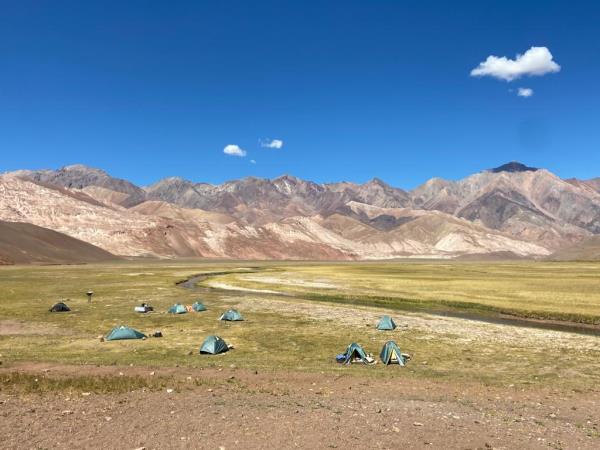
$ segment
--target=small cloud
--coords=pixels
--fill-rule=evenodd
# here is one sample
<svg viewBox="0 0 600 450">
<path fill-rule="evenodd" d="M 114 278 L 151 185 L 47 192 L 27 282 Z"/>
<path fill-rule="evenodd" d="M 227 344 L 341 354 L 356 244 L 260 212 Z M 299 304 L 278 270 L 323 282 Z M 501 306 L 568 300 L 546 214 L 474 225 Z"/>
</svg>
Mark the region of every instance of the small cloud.
<svg viewBox="0 0 600 450">
<path fill-rule="evenodd" d="M 513 60 L 506 57 L 500 57 L 492 55 L 488 56 L 486 60 L 470 72 L 470 75 L 476 77 L 485 76 L 489 76 L 507 81 L 512 81 L 523 76 L 541 76 L 550 73 L 559 72 L 562 68 L 553 60 L 553 56 L 547 47 L 532 47 L 523 54 L 517 54 L 516 59 Z"/>
<path fill-rule="evenodd" d="M 250 162 L 252 164 L 256 164 L 256 161 L 253 159 L 251 159 Z"/>
<path fill-rule="evenodd" d="M 528 98 L 526 97 L 531 97 L 534 93 L 533 89 L 529 88 L 518 88 L 517 94 L 519 97 L 523 97 Z"/>
<path fill-rule="evenodd" d="M 223 151 L 226 155 L 231 155 L 235 156 L 242 157 L 246 156 L 247 152 L 238 146 L 239 145 L 230 144 L 226 146 L 225 147 Z"/>
<path fill-rule="evenodd" d="M 266 139 L 268 140 L 260 141 L 260 146 L 264 148 L 279 149 L 283 148 L 283 141 L 278 139 L 271 139 L 273 140 Z"/>
</svg>

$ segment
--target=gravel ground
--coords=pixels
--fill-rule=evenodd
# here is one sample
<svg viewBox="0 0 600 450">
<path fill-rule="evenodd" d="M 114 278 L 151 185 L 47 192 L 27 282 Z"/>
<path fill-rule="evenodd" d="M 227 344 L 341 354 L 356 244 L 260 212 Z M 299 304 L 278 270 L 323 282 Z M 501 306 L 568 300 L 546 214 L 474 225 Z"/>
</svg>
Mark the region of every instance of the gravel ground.
<svg viewBox="0 0 600 450">
<path fill-rule="evenodd" d="M 131 367 L 64 366 L 36 363 L 0 369 L 0 373 L 16 371 L 47 377 L 60 377 L 80 375 L 167 377 L 174 386 L 154 391 L 144 390 L 115 394 L 102 394 L 64 391 L 41 394 L 17 394 L 6 389 L 0 390 L 0 433 L 3 449 L 51 448 L 160 449 L 183 448 L 230 449 L 279 448 L 442 448 L 447 449 L 532 448 L 599 449 L 600 396 L 596 393 L 562 392 L 537 388 L 526 389 L 486 387 L 478 384 L 460 384 L 404 379 L 373 380 L 354 376 L 349 366 L 347 375 L 337 376 L 279 371 L 258 373 L 237 368 L 219 369 L 155 369 Z"/>
</svg>

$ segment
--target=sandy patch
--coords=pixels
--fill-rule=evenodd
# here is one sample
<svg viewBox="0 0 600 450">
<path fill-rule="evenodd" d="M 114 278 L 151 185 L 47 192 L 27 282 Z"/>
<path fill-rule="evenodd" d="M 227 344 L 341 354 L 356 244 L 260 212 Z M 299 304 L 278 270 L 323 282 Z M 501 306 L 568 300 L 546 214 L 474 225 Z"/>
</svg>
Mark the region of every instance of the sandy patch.
<svg viewBox="0 0 600 450">
<path fill-rule="evenodd" d="M 212 281 L 208 281 L 206 284 L 210 287 L 220 289 L 226 290 L 239 291 L 255 293 L 261 293 L 276 294 L 280 295 L 280 292 L 268 290 L 245 288 L 224 283 Z"/>
<path fill-rule="evenodd" d="M 0 320 L 0 336 L 17 335 L 54 335 L 67 334 L 65 331 L 51 325 L 43 324 L 38 324 L 27 322 L 23 322 L 15 320 Z"/>
<path fill-rule="evenodd" d="M 268 284 L 284 285 L 305 287 L 327 289 L 337 289 L 340 287 L 332 283 L 317 281 L 308 281 L 300 279 L 290 279 L 267 276 L 258 276 L 254 275 L 252 276 L 248 276 L 238 277 L 242 280 L 251 281 Z"/>
</svg>

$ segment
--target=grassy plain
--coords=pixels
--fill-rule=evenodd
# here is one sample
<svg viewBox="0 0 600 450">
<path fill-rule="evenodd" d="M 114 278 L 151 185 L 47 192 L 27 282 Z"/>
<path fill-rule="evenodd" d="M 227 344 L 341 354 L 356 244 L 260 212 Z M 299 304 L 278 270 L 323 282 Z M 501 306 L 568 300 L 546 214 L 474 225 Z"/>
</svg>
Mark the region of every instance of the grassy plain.
<svg viewBox="0 0 600 450">
<path fill-rule="evenodd" d="M 152 261 L 78 266 L 0 267 L 0 358 L 4 367 L 27 361 L 147 367 L 235 367 L 266 371 L 287 370 L 381 377 L 406 377 L 456 381 L 481 382 L 494 385 L 547 386 L 583 389 L 591 388 L 600 381 L 600 337 L 433 315 L 426 313 L 428 308 L 498 311 L 596 323 L 600 318 L 600 265 L 585 263 L 521 263 L 499 264 L 463 263 L 381 263 L 349 264 L 197 262 L 157 262 Z M 383 343 L 391 338 L 414 357 L 406 368 L 388 367 L 341 367 L 332 358 L 354 340 L 377 357 Z M 121 323 L 147 333 L 160 329 L 165 337 L 144 340 L 100 342 L 99 337 Z M 219 356 L 202 356 L 197 353 L 203 338 L 216 333 L 235 346 L 234 350 Z M 201 283 L 212 288 L 195 292 L 175 285 L 192 274 L 237 271 L 208 278 Z M 171 315 L 165 312 L 175 302 L 190 304 L 199 299 L 209 307 L 207 312 Z M 390 313 L 401 326 L 393 332 L 376 331 L 375 324 L 381 313 Z M 229 324 L 216 319 L 229 307 L 237 307 L 247 320 Z M 68 314 L 48 313 L 49 306 L 63 298 L 73 311 Z M 133 307 L 143 301 L 152 304 L 157 312 L 145 315 L 133 313 Z M 28 379 L 2 374 L 4 383 L 29 383 Z M 84 293 L 90 288 L 96 292 L 90 305 Z M 257 290 L 283 292 L 294 296 L 262 293 Z M 256 291 L 237 292 L 231 288 Z M 123 389 L 121 380 L 114 389 Z"/>
<path fill-rule="evenodd" d="M 600 325 L 600 263 L 549 262 L 471 263 L 444 262 L 426 263 L 373 263 L 357 264 L 295 265 L 284 267 L 274 267 L 256 274 L 231 274 L 207 280 L 205 284 L 210 286 L 219 283 L 248 289 L 269 290 L 316 299 L 349 303 L 382 306 L 399 309 L 446 310 L 487 313 L 503 313 L 525 318 L 550 319 Z"/>
</svg>

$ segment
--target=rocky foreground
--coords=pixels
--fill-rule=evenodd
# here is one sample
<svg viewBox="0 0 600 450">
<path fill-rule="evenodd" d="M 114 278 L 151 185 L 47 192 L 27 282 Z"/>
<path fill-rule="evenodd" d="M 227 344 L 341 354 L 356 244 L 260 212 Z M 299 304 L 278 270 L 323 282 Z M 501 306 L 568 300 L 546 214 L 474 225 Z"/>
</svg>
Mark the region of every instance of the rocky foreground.
<svg viewBox="0 0 600 450">
<path fill-rule="evenodd" d="M 57 380 L 69 376 L 139 377 L 146 380 L 159 379 L 166 384 L 161 388 L 135 390 L 123 393 L 98 393 L 82 391 L 61 391 L 39 394 L 16 394 L 7 389 L 0 391 L 0 434 L 4 437 L 3 448 L 93 448 L 165 449 L 188 448 L 224 449 L 295 448 L 355 448 L 558 449 L 565 448 L 598 449 L 600 405 L 595 395 L 529 387 L 487 387 L 473 383 L 455 384 L 417 380 L 399 376 L 392 379 L 372 379 L 349 375 L 336 376 L 278 371 L 263 373 L 234 368 L 220 369 L 161 369 L 121 367 L 70 367 L 34 363 L 0 370 L 0 375 L 14 372 Z"/>
</svg>

